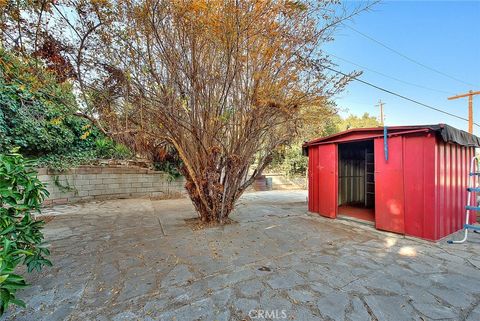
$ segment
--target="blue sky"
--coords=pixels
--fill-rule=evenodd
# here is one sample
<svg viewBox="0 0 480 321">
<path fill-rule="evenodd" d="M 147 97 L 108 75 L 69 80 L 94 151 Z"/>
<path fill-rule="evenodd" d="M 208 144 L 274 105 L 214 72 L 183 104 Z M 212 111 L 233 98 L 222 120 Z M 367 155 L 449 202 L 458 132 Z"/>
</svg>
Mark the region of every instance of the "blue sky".
<svg viewBox="0 0 480 321">
<path fill-rule="evenodd" d="M 374 7 L 371 11 L 363 13 L 347 23 L 351 27 L 391 47 L 413 59 L 453 77 L 477 86 L 472 86 L 441 75 L 411 62 L 346 27 L 342 27 L 337 31 L 335 41 L 326 45 L 325 50 L 338 65 L 338 69 L 347 72 L 355 70 L 364 70 L 363 74 L 360 78 L 385 88 L 466 118 L 468 117 L 467 107 L 468 103 L 467 98 L 449 101 L 447 97 L 470 90 L 480 90 L 480 0 L 478 1 L 384 1 Z M 349 109 L 342 114 L 350 113 L 360 115 L 367 112 L 378 116 L 379 110 L 375 106 L 381 98 L 385 103 L 386 125 L 404 125 L 446 123 L 464 130 L 468 128 L 467 122 L 425 108 L 354 81 L 348 85 L 347 89 L 334 99 L 341 108 Z M 390 79 L 340 59 L 344 59 L 395 78 L 433 89 L 431 90 L 414 86 Z M 480 94 L 474 97 L 474 121 L 480 123 Z M 480 135 L 480 128 L 474 125 L 474 132 Z"/>
</svg>

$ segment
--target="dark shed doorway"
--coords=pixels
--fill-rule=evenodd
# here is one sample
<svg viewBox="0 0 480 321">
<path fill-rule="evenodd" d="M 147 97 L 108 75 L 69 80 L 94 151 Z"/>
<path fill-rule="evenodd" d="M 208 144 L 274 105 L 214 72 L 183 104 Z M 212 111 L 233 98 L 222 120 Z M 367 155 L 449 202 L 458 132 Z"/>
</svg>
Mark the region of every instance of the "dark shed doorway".
<svg viewBox="0 0 480 321">
<path fill-rule="evenodd" d="M 366 221 L 375 222 L 375 205 L 374 144 L 373 140 L 368 140 L 358 142 L 342 143 L 338 145 L 338 215 L 351 217 Z"/>
</svg>

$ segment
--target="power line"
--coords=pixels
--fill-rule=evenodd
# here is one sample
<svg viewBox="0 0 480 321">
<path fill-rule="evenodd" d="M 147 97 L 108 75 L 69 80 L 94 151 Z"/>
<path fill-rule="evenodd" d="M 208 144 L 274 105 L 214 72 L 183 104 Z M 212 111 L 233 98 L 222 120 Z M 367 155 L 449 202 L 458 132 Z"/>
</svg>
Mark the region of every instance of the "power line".
<svg viewBox="0 0 480 321">
<path fill-rule="evenodd" d="M 436 111 L 450 116 L 459 119 L 466 121 L 468 121 L 468 119 L 451 113 L 445 111 L 418 101 L 414 99 L 405 96 L 384 88 L 363 80 L 356 77 L 352 78 L 352 79 L 372 87 L 390 94 L 411 102 Z M 322 68 L 324 68 L 347 77 L 351 78 L 351 76 L 342 72 L 327 66 L 322 66 Z M 472 123 L 478 127 L 480 127 L 479 123 Z"/>
<path fill-rule="evenodd" d="M 380 75 L 387 78 L 403 83 L 409 85 L 424 89 L 446 94 L 453 94 L 453 93 L 440 90 L 429 87 L 414 83 L 409 82 L 392 76 L 386 74 L 361 65 L 354 62 L 341 57 L 337 56 L 333 54 L 327 53 L 329 55 L 346 62 L 361 68 Z"/>
<path fill-rule="evenodd" d="M 393 52 L 407 60 L 424 68 L 451 79 L 469 86 L 476 86 L 472 84 L 464 81 L 439 70 L 424 64 L 412 58 L 411 58 L 404 54 L 374 38 L 344 23 L 342 23 L 344 26 L 359 34 L 368 39 Z"/>
</svg>

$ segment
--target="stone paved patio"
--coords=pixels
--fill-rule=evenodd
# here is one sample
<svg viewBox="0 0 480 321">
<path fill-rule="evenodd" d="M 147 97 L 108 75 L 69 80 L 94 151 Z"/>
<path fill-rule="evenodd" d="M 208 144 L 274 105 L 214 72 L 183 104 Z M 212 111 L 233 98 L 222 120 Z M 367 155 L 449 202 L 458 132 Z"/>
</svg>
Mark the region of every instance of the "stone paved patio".
<svg viewBox="0 0 480 321">
<path fill-rule="evenodd" d="M 27 277 L 33 287 L 18 295 L 28 303 L 28 309 L 12 309 L 4 319 L 14 320 L 249 320 L 249 314 L 255 320 L 262 320 L 252 309 L 265 310 L 282 320 L 284 310 L 288 320 L 480 320 L 480 235 L 473 235 L 465 245 L 435 244 L 407 239 L 376 231 L 369 227 L 338 220 L 334 221 L 306 213 L 305 191 L 246 193 L 232 218 L 238 222 L 223 227 L 192 231 L 183 220 L 195 216 L 188 199 L 156 201 L 142 199 L 110 201 L 72 206 L 59 206 L 50 210 L 60 215 L 46 225 L 46 235 L 52 246 L 53 267 Z"/>
</svg>

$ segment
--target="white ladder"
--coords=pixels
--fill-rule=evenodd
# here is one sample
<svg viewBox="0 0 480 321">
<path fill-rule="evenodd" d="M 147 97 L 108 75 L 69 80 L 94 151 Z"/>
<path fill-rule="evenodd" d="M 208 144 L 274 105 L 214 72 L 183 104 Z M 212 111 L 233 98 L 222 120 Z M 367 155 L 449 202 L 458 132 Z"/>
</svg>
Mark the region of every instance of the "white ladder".
<svg viewBox="0 0 480 321">
<path fill-rule="evenodd" d="M 468 229 L 472 230 L 477 233 L 480 233 L 480 225 L 473 225 L 469 224 L 470 211 L 474 211 L 472 212 L 480 211 L 480 206 L 477 206 L 476 193 L 480 192 L 480 187 L 477 186 L 477 179 L 480 175 L 479 166 L 479 160 L 477 156 L 474 156 L 471 161 L 470 171 L 469 175 L 467 191 L 467 205 L 465 206 L 466 212 L 466 218 L 464 226 L 464 235 L 463 239 L 455 241 L 456 240 L 448 240 L 447 242 L 450 244 L 459 244 L 463 243 L 467 240 L 468 234 Z M 474 204 L 472 207 L 472 197 L 472 193 L 474 197 Z"/>
</svg>

